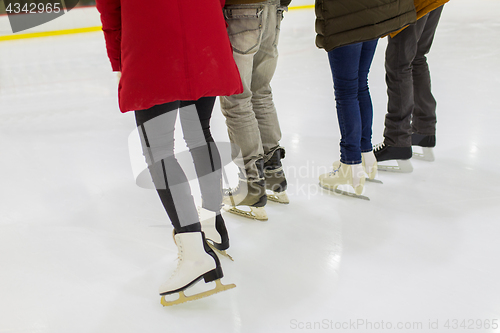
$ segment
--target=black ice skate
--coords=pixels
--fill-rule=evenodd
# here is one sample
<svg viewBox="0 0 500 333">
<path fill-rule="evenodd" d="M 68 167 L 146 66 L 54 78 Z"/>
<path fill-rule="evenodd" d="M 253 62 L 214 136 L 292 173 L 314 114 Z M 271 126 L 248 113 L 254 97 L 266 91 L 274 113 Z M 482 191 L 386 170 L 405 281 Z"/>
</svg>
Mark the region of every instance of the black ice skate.
<svg viewBox="0 0 500 333">
<path fill-rule="evenodd" d="M 436 139 L 435 135 L 425 135 L 414 133 L 412 135 L 412 146 L 417 146 L 422 147 L 422 153 L 414 152 L 413 155 L 415 158 L 427 161 L 434 161 L 435 159 L 434 155 L 433 150 L 436 144 Z"/>
<path fill-rule="evenodd" d="M 287 187 L 287 183 L 283 168 L 281 161 L 285 156 L 285 150 L 280 147 L 275 150 L 270 158 L 264 165 L 264 176 L 266 184 L 266 190 L 273 192 L 271 194 L 267 194 L 267 198 L 272 201 L 284 204 L 289 204 L 289 199 L 286 192 Z"/>
<path fill-rule="evenodd" d="M 384 143 L 380 143 L 374 147 L 373 151 L 377 160 L 378 166 L 378 170 L 396 172 L 405 173 L 409 173 L 413 171 L 413 168 L 410 159 L 412 156 L 412 147 L 399 147 L 389 146 Z M 382 165 L 379 163 L 384 161 L 396 161 L 397 166 L 389 165 Z"/>
</svg>

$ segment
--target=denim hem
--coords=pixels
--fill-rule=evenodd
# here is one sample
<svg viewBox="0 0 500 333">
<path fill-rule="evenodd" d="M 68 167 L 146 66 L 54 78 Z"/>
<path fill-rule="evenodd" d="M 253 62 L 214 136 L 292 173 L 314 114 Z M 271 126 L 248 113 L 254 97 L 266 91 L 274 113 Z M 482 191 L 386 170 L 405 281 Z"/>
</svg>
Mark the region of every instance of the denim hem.
<svg viewBox="0 0 500 333">
<path fill-rule="evenodd" d="M 373 149 L 372 147 L 372 149 L 364 151 L 365 150 L 361 150 L 361 153 L 368 153 L 372 151 Z"/>
<path fill-rule="evenodd" d="M 352 165 L 361 164 L 362 162 L 361 160 L 353 161 L 347 161 L 349 162 L 343 161 L 341 158 L 340 162 L 347 165 Z"/>
</svg>

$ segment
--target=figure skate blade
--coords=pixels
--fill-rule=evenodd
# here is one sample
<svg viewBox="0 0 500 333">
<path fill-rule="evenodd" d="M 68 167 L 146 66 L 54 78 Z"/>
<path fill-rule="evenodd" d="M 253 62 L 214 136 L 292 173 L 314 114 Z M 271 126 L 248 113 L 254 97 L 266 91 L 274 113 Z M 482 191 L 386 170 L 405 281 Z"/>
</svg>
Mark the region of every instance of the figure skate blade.
<svg viewBox="0 0 500 333">
<path fill-rule="evenodd" d="M 325 185 L 326 186 L 324 186 L 320 184 L 320 187 L 335 193 L 347 196 L 354 198 L 370 201 L 370 198 L 366 196 L 343 190 L 336 188 L 331 188 Z"/>
<path fill-rule="evenodd" d="M 234 206 L 225 205 L 224 210 L 230 213 L 248 218 L 263 221 L 267 221 L 268 217 L 264 207 L 255 207 L 249 206 L 250 210 L 251 211 L 246 211 Z"/>
<path fill-rule="evenodd" d="M 231 284 L 225 285 L 221 283 L 220 279 L 215 280 L 216 285 L 215 288 L 210 290 L 189 296 L 185 295 L 184 291 L 179 291 L 179 299 L 171 301 L 167 301 L 163 295 L 161 298 L 161 303 L 164 307 L 167 306 L 177 305 L 180 304 L 210 296 L 217 293 L 231 289 L 236 287 L 236 284 Z"/>
</svg>

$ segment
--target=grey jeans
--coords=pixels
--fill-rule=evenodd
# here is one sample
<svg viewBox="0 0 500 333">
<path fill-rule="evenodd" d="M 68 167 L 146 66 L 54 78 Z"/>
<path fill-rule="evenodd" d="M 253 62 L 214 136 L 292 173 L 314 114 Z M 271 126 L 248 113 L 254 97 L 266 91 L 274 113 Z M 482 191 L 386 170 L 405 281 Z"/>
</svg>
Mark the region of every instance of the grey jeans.
<svg viewBox="0 0 500 333">
<path fill-rule="evenodd" d="M 388 111 L 385 120 L 384 142 L 389 146 L 407 147 L 411 146 L 411 134 L 416 133 L 426 135 L 435 135 L 436 125 L 436 102 L 431 91 L 431 80 L 426 55 L 430 50 L 443 7 L 443 5 L 418 20 L 417 23 L 409 26 L 393 38 L 389 38 L 386 53 L 386 77 L 388 100 Z"/>
<path fill-rule="evenodd" d="M 237 156 L 240 149 L 242 154 L 248 181 L 258 181 L 262 176 L 259 172 L 255 162 L 260 159 L 267 161 L 278 146 L 281 138 L 281 132 L 274 103 L 270 83 L 276 68 L 278 56 L 277 48 L 282 17 L 284 8 L 279 6 L 279 1 L 273 0 L 254 4 L 229 5 L 224 8 L 224 12 L 228 28 L 229 37 L 233 47 L 233 55 L 239 70 L 244 90 L 241 94 L 220 98 L 222 111 L 226 119 L 229 137 L 234 147 L 232 153 L 233 157 Z"/>
</svg>

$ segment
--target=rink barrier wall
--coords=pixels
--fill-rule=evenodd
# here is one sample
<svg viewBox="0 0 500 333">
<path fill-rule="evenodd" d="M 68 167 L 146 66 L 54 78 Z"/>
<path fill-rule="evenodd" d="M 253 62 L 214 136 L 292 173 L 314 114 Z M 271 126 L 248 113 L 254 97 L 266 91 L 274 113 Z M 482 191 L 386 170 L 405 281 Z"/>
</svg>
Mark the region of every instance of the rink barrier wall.
<svg viewBox="0 0 500 333">
<path fill-rule="evenodd" d="M 0 36 L 0 42 L 3 41 L 13 40 L 26 39 L 43 37 L 56 36 L 74 34 L 99 31 L 103 30 L 101 26 L 95 26 L 97 27 L 78 28 L 72 29 L 68 29 L 53 31 L 39 32 L 23 34 L 17 34 L 4 36 Z"/>
<path fill-rule="evenodd" d="M 57 30 L 51 31 L 35 32 L 31 33 L 17 34 L 6 35 L 0 36 L 0 42 L 4 41 L 8 41 L 15 40 L 36 38 L 45 37 L 66 35 L 102 31 L 102 26 L 94 26 L 92 27 L 88 27 L 68 29 Z M 295 6 L 289 7 L 289 10 L 297 10 L 310 9 L 314 8 L 314 5 L 304 5 L 300 6 Z"/>
</svg>

